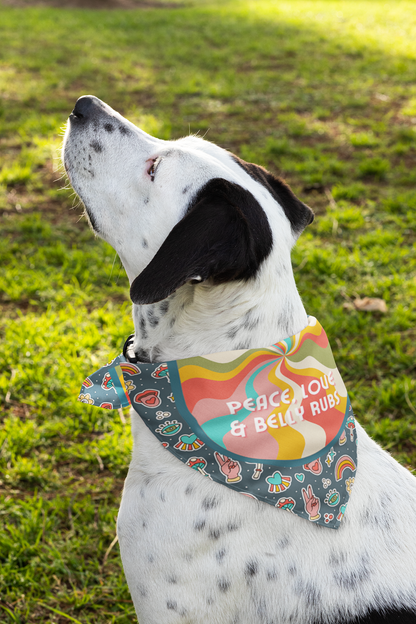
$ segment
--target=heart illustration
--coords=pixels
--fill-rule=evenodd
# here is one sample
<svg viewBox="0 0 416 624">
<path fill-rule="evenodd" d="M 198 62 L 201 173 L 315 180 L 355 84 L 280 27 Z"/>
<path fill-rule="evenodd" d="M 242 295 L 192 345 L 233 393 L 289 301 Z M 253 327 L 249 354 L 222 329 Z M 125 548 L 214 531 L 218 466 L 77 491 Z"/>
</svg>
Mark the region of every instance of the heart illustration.
<svg viewBox="0 0 416 624">
<path fill-rule="evenodd" d="M 297 473 L 296 472 L 295 477 L 299 482 L 303 482 L 305 478 L 305 475 L 302 473 Z"/>
<path fill-rule="evenodd" d="M 188 436 L 186 435 L 181 436 L 180 440 L 181 438 L 182 443 L 187 444 L 192 444 L 196 441 L 197 437 L 195 434 L 193 434 Z"/>
<path fill-rule="evenodd" d="M 155 408 L 159 406 L 161 402 L 159 391 L 152 389 L 148 389 L 144 391 L 137 394 L 134 398 L 134 402 L 143 404 L 148 407 Z"/>
<path fill-rule="evenodd" d="M 312 474 L 318 475 L 322 473 L 323 468 L 319 458 L 317 459 L 304 465 L 303 468 L 308 471 L 314 473 Z"/>
</svg>

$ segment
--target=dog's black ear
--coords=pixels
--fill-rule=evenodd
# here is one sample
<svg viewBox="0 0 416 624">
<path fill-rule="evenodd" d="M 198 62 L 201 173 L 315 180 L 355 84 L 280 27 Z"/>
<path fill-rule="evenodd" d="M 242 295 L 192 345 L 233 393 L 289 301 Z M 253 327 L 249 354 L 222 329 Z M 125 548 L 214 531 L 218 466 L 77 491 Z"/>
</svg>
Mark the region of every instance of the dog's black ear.
<svg viewBox="0 0 416 624">
<path fill-rule="evenodd" d="M 283 209 L 291 225 L 293 233 L 298 236 L 306 226 L 313 222 L 314 218 L 314 214 L 311 208 L 298 199 L 287 184 L 264 168 L 255 164 L 246 162 L 233 155 L 234 161 L 238 164 L 254 179 L 263 185 L 271 194 Z"/>
<path fill-rule="evenodd" d="M 238 185 L 217 177 L 209 181 L 197 194 L 183 219 L 174 227 L 152 260 L 131 285 L 130 294 L 132 301 L 137 304 L 147 304 L 156 302 L 166 298 L 186 282 L 194 280 L 199 282 L 211 279 L 216 284 L 234 280 L 247 279 L 254 276 L 261 263 L 272 250 L 272 234 L 267 217 L 260 205 L 250 192 Z"/>
</svg>

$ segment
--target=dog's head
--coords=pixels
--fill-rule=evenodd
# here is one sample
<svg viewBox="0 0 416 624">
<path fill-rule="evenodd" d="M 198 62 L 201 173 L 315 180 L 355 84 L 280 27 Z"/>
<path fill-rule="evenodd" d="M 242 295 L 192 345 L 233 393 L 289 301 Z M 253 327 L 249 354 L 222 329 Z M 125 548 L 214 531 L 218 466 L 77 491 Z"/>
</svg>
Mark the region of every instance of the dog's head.
<svg viewBox="0 0 416 624">
<path fill-rule="evenodd" d="M 84 96 L 78 100 L 69 120 L 64 140 L 63 161 L 72 186 L 83 202 L 91 225 L 95 232 L 110 243 L 119 254 L 131 282 L 131 297 L 134 303 L 143 304 L 161 301 L 187 282 L 197 283 L 209 281 L 213 284 L 253 278 L 274 247 L 289 251 L 299 234 L 313 219 L 313 212 L 294 195 L 286 184 L 261 167 L 244 162 L 225 150 L 200 138 L 191 136 L 175 141 L 165 141 L 149 136 L 96 97 Z"/>
</svg>

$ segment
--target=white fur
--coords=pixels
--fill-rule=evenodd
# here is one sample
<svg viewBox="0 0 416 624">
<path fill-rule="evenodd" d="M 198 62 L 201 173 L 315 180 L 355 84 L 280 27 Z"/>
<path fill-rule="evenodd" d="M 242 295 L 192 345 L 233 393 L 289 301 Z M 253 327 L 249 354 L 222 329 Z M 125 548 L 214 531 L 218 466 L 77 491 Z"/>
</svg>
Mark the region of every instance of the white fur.
<svg viewBox="0 0 416 624">
<path fill-rule="evenodd" d="M 403 607 L 416 610 L 416 479 L 373 442 L 359 425 L 358 472 L 346 515 L 338 531 L 319 527 L 300 518 L 245 497 L 201 476 L 165 451 L 132 410 L 134 449 L 118 519 L 118 531 L 123 565 L 140 624 L 254 624 L 301 624 L 344 621 L 372 609 Z M 271 344 L 306 327 L 307 316 L 295 285 L 289 255 L 295 239 L 283 210 L 264 187 L 248 175 L 225 150 L 193 136 L 176 141 L 161 141 L 145 134 L 99 100 L 94 100 L 99 113 L 94 123 L 80 125 L 71 120 L 64 140 L 64 162 L 73 187 L 81 197 L 98 231 L 118 252 L 131 283 L 150 261 L 176 223 L 182 219 L 193 196 L 209 180 L 217 176 L 238 184 L 252 193 L 266 213 L 273 235 L 273 248 L 255 278 L 245 282 L 185 284 L 165 302 L 134 307 L 135 337 L 133 348 L 146 350 L 157 362 L 240 348 L 251 348 Z M 160 158 L 153 182 L 146 171 L 153 158 Z M 115 126 L 111 132 L 104 130 L 104 122 Z"/>
</svg>

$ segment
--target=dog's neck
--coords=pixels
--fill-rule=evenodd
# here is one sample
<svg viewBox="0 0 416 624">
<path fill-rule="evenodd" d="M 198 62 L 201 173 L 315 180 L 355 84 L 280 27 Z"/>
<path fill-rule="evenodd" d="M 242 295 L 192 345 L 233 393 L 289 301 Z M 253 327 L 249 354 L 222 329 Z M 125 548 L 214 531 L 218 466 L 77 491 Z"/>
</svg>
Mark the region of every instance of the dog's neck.
<svg viewBox="0 0 416 624">
<path fill-rule="evenodd" d="M 289 266 L 267 264 L 261 270 L 262 276 L 246 282 L 232 282 L 215 286 L 208 282 L 197 285 L 186 284 L 162 302 L 148 305 L 134 305 L 135 340 L 132 348 L 139 359 L 155 362 L 166 361 L 218 352 L 268 346 L 300 331 L 307 325 L 307 315 L 297 290 L 289 259 Z"/>
</svg>

